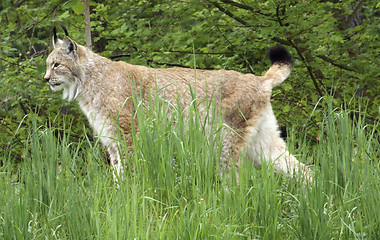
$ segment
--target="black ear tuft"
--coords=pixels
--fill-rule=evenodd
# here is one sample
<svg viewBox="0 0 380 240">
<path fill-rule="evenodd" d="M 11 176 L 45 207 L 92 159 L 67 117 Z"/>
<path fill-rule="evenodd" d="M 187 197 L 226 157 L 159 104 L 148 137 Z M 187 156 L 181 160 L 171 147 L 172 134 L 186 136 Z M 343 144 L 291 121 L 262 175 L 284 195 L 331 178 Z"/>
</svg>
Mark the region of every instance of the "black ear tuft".
<svg viewBox="0 0 380 240">
<path fill-rule="evenodd" d="M 54 23 L 53 30 L 53 42 L 55 45 L 58 41 L 57 32 L 55 24 Z"/>
<path fill-rule="evenodd" d="M 65 34 L 65 36 L 69 36 L 68 33 L 68 32 L 65 26 L 61 23 L 60 24 L 60 25 L 63 30 Z"/>
<path fill-rule="evenodd" d="M 272 63 L 273 64 L 278 63 L 291 65 L 292 63 L 292 58 L 290 54 L 286 49 L 286 48 L 280 45 L 277 45 L 269 50 L 269 58 Z"/>
</svg>

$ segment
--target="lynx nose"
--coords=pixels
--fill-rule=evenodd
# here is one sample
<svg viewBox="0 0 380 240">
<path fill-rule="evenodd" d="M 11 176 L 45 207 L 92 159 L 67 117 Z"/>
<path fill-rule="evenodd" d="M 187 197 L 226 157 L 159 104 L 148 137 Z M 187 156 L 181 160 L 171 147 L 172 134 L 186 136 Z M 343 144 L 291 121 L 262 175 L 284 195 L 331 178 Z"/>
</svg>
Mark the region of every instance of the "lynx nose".
<svg viewBox="0 0 380 240">
<path fill-rule="evenodd" d="M 47 82 L 51 81 L 50 80 L 50 74 L 47 74 L 44 76 L 44 80 Z"/>
</svg>

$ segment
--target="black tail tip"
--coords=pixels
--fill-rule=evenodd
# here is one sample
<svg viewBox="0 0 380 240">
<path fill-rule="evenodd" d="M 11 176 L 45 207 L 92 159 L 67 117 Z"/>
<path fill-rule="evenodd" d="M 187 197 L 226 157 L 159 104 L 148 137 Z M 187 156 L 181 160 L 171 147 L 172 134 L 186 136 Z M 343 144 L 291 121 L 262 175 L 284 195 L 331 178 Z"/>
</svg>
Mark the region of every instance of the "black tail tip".
<svg viewBox="0 0 380 240">
<path fill-rule="evenodd" d="M 281 45 L 277 45 L 269 50 L 269 58 L 273 65 L 275 63 L 287 64 L 291 65 L 292 63 L 292 58 L 290 54 L 287 50 L 286 48 Z"/>
</svg>

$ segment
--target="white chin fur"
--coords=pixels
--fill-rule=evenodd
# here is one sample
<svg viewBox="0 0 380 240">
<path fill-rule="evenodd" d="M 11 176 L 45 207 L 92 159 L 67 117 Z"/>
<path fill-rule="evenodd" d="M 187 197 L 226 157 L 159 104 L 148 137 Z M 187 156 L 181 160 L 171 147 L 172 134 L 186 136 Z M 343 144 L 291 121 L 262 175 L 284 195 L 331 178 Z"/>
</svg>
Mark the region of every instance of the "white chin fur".
<svg viewBox="0 0 380 240">
<path fill-rule="evenodd" d="M 55 92 L 63 90 L 63 93 L 62 98 L 65 100 L 71 101 L 77 98 L 77 97 L 79 93 L 79 88 L 78 84 L 73 83 L 69 84 L 66 83 L 62 83 L 62 84 L 54 86 L 50 85 L 50 88 Z"/>
<path fill-rule="evenodd" d="M 63 90 L 64 88 L 63 84 L 59 84 L 61 85 L 49 85 L 52 91 L 56 92 L 59 91 Z"/>
<path fill-rule="evenodd" d="M 69 101 L 71 101 L 75 99 L 78 95 L 79 93 L 78 89 L 78 85 L 76 84 L 71 84 L 67 86 L 63 89 L 63 99 L 65 99 Z"/>
</svg>

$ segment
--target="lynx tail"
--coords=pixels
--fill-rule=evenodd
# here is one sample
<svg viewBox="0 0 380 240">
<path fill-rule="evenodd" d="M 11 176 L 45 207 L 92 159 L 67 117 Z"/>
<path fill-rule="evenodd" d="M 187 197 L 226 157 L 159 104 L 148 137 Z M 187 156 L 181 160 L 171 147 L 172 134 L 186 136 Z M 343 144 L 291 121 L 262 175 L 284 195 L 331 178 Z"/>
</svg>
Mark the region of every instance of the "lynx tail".
<svg viewBox="0 0 380 240">
<path fill-rule="evenodd" d="M 269 54 L 269 58 L 272 63 L 272 65 L 269 69 L 264 76 L 264 80 L 271 84 L 272 88 L 278 85 L 284 81 L 289 75 L 291 71 L 292 65 L 292 58 L 290 54 L 283 46 L 279 45 L 270 49 Z"/>
</svg>

